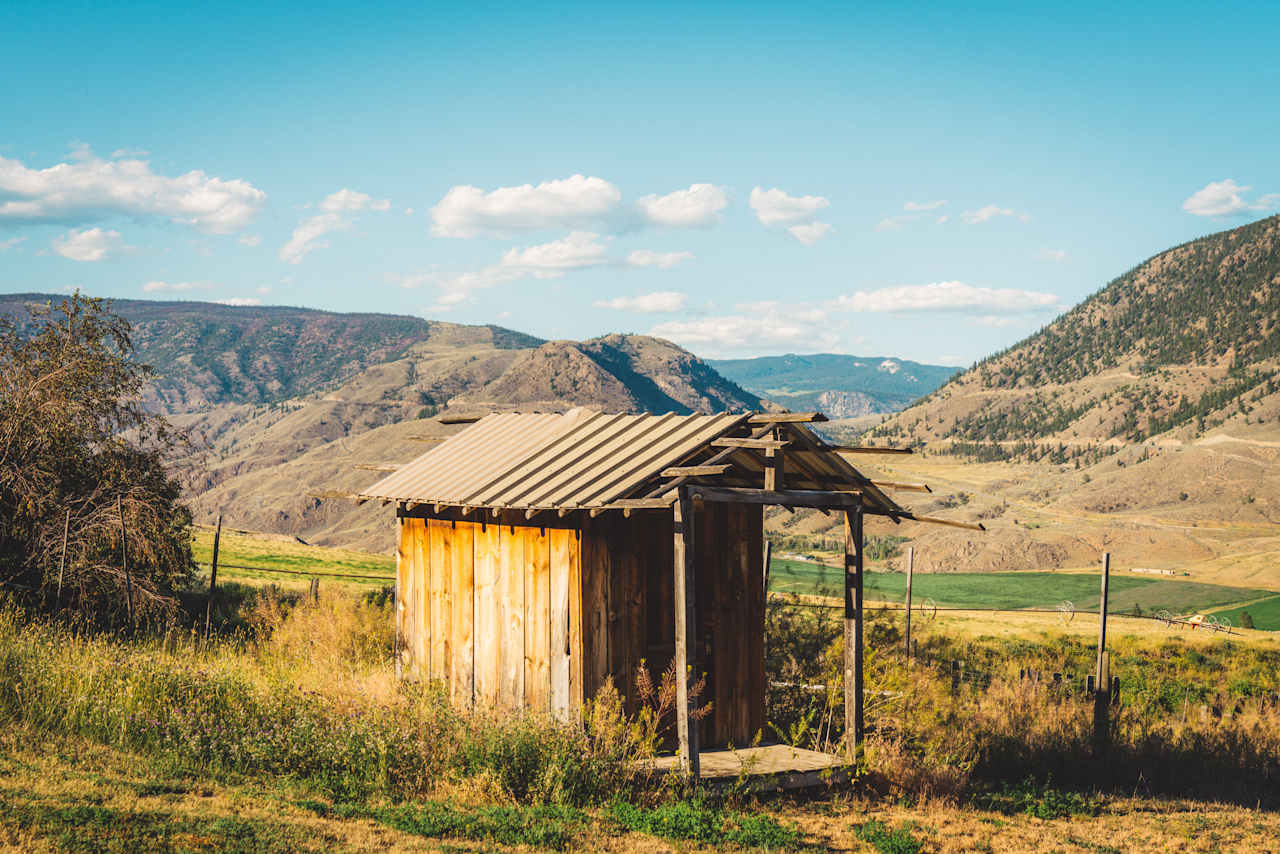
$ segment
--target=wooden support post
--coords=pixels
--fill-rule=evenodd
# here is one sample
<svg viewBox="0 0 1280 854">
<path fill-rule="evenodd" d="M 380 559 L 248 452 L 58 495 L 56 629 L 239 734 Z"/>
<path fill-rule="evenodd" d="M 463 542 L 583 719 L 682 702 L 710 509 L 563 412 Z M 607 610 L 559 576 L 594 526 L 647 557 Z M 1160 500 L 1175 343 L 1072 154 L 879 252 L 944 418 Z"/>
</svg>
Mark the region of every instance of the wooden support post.
<svg viewBox="0 0 1280 854">
<path fill-rule="evenodd" d="M 1109 746 L 1109 716 L 1111 679 L 1109 665 L 1109 656 L 1106 651 L 1106 624 L 1107 620 L 1110 554 L 1104 552 L 1102 564 L 1100 601 L 1099 612 L 1100 616 L 1094 700 L 1094 756 L 1100 758 L 1107 753 Z"/>
<path fill-rule="evenodd" d="M 845 560 L 844 585 L 845 589 L 844 666 L 846 746 L 851 758 L 856 761 L 861 758 L 864 734 L 863 656 L 863 515 L 860 505 L 845 511 Z"/>
<path fill-rule="evenodd" d="M 122 566 L 125 578 L 125 585 L 127 614 L 131 625 L 135 624 L 133 604 L 132 599 L 131 578 L 128 566 L 127 545 L 127 532 L 123 512 L 122 497 L 117 495 L 118 514 L 120 518 L 122 545 Z"/>
<path fill-rule="evenodd" d="M 764 489 L 768 491 L 775 491 L 784 489 L 784 456 L 779 448 L 770 447 L 765 450 Z M 779 431 L 774 430 L 774 440 L 780 440 Z"/>
<path fill-rule="evenodd" d="M 699 660 L 697 636 L 694 544 L 693 531 L 693 504 L 686 487 L 679 487 L 677 501 L 673 504 L 675 639 L 674 663 L 677 675 L 676 684 L 676 710 L 678 746 L 681 769 L 696 785 L 700 776 L 698 721 L 690 717 L 688 689 L 691 672 L 696 677 Z"/>
<path fill-rule="evenodd" d="M 213 546 L 211 564 L 211 576 L 206 609 L 205 636 L 206 642 L 210 634 L 211 628 L 211 614 L 216 592 L 216 579 L 217 573 L 221 530 L 223 515 L 219 513 Z"/>
<path fill-rule="evenodd" d="M 64 576 L 69 530 L 69 523 L 71 512 L 68 507 L 64 521 L 64 531 L 62 539 L 62 543 L 60 563 L 57 587 L 57 600 L 60 608 L 61 604 L 61 594 Z"/>
<path fill-rule="evenodd" d="M 320 578 L 317 576 L 311 579 L 309 594 L 311 604 L 314 605 L 318 604 Z"/>
<path fill-rule="evenodd" d="M 909 668 L 911 657 L 911 622 L 914 555 L 914 548 L 909 546 L 907 557 L 907 568 L 906 599 L 905 604 L 906 608 L 904 642 L 904 647 L 907 664 Z"/>
<path fill-rule="evenodd" d="M 401 503 L 397 521 L 396 567 L 393 588 L 393 661 L 394 675 L 397 682 L 403 679 L 403 663 L 401 659 L 401 640 L 403 629 L 403 618 L 400 588 L 400 580 L 402 569 L 402 555 L 404 547 L 405 526 L 406 522 L 403 513 L 405 505 Z M 424 534 L 426 524 L 424 521 Z"/>
</svg>

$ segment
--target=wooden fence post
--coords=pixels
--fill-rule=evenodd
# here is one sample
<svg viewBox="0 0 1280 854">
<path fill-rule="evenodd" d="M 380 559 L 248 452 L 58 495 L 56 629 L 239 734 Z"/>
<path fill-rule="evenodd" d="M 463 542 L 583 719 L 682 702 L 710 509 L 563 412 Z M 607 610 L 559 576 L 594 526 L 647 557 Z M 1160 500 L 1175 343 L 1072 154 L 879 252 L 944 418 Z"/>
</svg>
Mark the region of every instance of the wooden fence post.
<svg viewBox="0 0 1280 854">
<path fill-rule="evenodd" d="M 207 642 L 211 629 L 211 613 L 216 591 L 216 579 L 217 573 L 221 530 L 223 517 L 221 512 L 218 517 L 212 551 L 211 568 L 211 577 L 206 609 L 205 636 Z"/>
<path fill-rule="evenodd" d="M 314 605 L 318 604 L 319 590 L 320 580 L 318 576 L 313 576 L 310 583 L 309 595 L 311 604 Z"/>
<path fill-rule="evenodd" d="M 131 578 L 128 566 L 127 547 L 127 534 L 122 502 L 122 498 L 119 494 L 117 498 L 118 512 L 120 519 L 122 543 L 122 565 L 125 578 L 125 585 L 127 614 L 131 624 L 136 626 L 132 599 Z"/>
<path fill-rule="evenodd" d="M 59 572 L 57 587 L 57 601 L 60 608 L 61 606 L 61 593 L 63 585 L 69 531 L 70 509 L 68 508 L 65 515 L 64 524 Z"/>
<path fill-rule="evenodd" d="M 905 624 L 904 647 L 908 667 L 910 666 L 911 654 L 911 628 L 912 592 L 914 557 L 914 548 L 909 546 L 907 558 L 906 611 Z"/>
<path fill-rule="evenodd" d="M 765 544 L 763 567 L 763 583 L 765 599 L 767 600 L 772 550 L 772 542 L 766 539 Z"/>
<path fill-rule="evenodd" d="M 1106 650 L 1106 627 L 1108 607 L 1110 553 L 1104 553 L 1102 564 L 1100 600 L 1099 612 L 1100 616 L 1097 661 L 1094 683 L 1095 687 L 1094 700 L 1094 731 L 1093 738 L 1094 756 L 1099 757 L 1106 755 L 1109 745 L 1109 699 L 1111 680 L 1109 666 L 1109 656 Z"/>
</svg>

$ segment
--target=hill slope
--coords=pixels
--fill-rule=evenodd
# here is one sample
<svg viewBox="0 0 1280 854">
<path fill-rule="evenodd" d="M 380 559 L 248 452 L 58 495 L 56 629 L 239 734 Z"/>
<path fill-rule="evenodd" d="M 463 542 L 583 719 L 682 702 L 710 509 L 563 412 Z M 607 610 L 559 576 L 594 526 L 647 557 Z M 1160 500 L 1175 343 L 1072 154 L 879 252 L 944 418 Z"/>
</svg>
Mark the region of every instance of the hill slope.
<svg viewBox="0 0 1280 854">
<path fill-rule="evenodd" d="M 897 411 L 936 389 L 957 372 L 956 368 L 923 364 L 901 359 L 880 357 L 859 357 L 837 354 L 790 355 L 727 360 L 709 360 L 709 364 L 723 375 L 759 396 L 768 398 L 794 411 L 818 409 L 833 418 L 848 418 Z"/>
<path fill-rule="evenodd" d="M 1215 428 L 1270 437 L 1280 409 L 1276 369 L 1280 361 L 1280 217 L 1273 217 L 1193 241 L 1155 256 L 1114 281 L 1045 328 L 1006 351 L 990 357 L 873 432 L 875 436 L 901 441 L 948 442 L 989 457 L 1051 454 L 1059 461 L 1132 442 L 1190 440 Z"/>
</svg>

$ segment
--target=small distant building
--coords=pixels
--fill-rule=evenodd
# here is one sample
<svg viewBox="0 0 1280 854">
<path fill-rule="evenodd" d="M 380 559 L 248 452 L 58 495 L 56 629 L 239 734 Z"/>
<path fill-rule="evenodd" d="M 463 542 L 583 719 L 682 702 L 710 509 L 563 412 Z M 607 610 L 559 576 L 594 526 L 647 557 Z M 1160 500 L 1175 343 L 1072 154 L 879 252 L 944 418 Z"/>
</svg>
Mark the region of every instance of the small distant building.
<svg viewBox="0 0 1280 854">
<path fill-rule="evenodd" d="M 861 582 L 863 514 L 916 519 L 846 461 L 842 452 L 885 449 L 839 449 L 827 444 L 805 426 L 820 414 L 624 415 L 577 409 L 561 414 L 490 414 L 359 493 L 358 499 L 396 503 L 398 527 L 396 624 L 399 668 L 406 677 L 443 681 L 455 703 L 573 715 L 611 678 L 634 712 L 636 671 L 643 663 L 657 680 L 673 660 L 680 671 L 706 675 L 706 689 L 697 702 L 713 702 L 711 715 L 700 723 L 689 719 L 684 682 L 677 708 L 682 757 L 696 768 L 698 745 L 747 744 L 765 725 L 763 507 L 770 504 L 841 511 L 846 515 L 848 663 L 858 702 L 849 709 L 849 731 L 861 733 Z"/>
</svg>

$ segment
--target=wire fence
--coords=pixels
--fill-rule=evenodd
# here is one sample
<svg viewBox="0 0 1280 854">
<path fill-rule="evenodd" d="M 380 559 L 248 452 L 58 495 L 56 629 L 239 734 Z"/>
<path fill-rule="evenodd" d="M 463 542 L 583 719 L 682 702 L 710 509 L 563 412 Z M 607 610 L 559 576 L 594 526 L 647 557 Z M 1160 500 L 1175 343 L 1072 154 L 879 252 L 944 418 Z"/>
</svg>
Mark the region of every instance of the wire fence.
<svg viewBox="0 0 1280 854">
<path fill-rule="evenodd" d="M 342 573 L 310 570 L 296 570 L 231 564 L 219 562 L 218 569 L 234 569 L 246 571 L 300 575 L 310 577 L 321 577 L 380 580 L 390 582 L 395 582 L 395 575 Z M 211 562 L 197 562 L 197 566 L 211 568 Z"/>
</svg>

